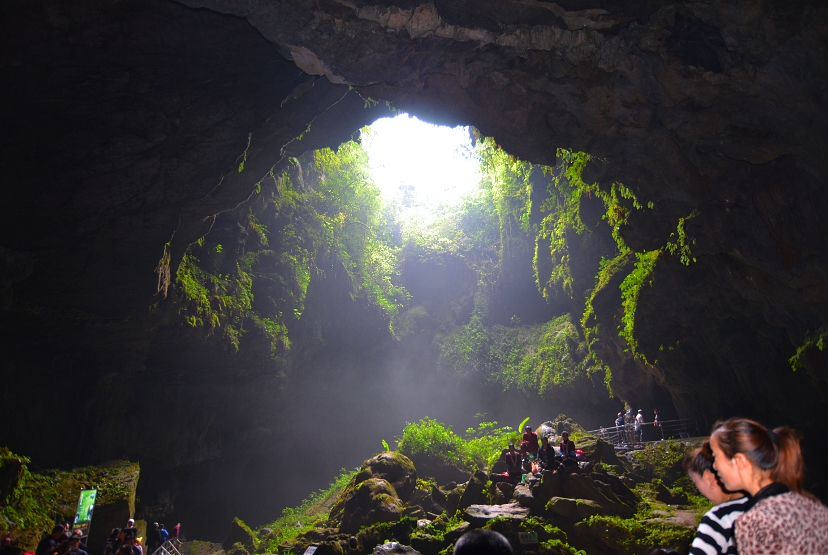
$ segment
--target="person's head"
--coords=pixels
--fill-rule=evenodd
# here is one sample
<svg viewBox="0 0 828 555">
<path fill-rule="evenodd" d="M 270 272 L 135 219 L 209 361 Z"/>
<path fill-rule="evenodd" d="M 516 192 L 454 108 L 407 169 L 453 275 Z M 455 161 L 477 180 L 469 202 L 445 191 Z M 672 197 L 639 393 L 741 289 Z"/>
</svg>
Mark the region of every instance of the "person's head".
<svg viewBox="0 0 828 555">
<path fill-rule="evenodd" d="M 514 555 L 511 546 L 506 538 L 501 534 L 497 532 L 489 530 L 478 529 L 465 533 L 456 543 L 453 551 L 453 555 Z"/>
<path fill-rule="evenodd" d="M 654 409 L 654 414 L 657 414 L 655 415 L 659 414 L 659 413 L 658 409 Z"/>
<path fill-rule="evenodd" d="M 643 410 L 642 409 L 638 409 L 637 413 L 639 414 L 643 414 Z"/>
<path fill-rule="evenodd" d="M 541 439 L 542 445 L 547 446 L 549 441 L 548 437 L 546 436 L 542 436 Z"/>
<path fill-rule="evenodd" d="M 731 499 L 732 495 L 731 493 L 724 491 L 719 481 L 713 468 L 713 456 L 709 446 L 709 442 L 705 442 L 702 446 L 692 451 L 685 456 L 682 464 L 685 470 L 701 494 L 709 500 L 715 505 L 720 504 Z"/>
<path fill-rule="evenodd" d="M 120 529 L 118 528 L 113 528 L 110 535 L 110 539 L 116 539 L 117 537 L 120 533 Z"/>
<path fill-rule="evenodd" d="M 70 546 L 75 549 L 79 546 L 81 540 L 80 536 L 75 535 L 73 534 L 69 539 Z"/>
<path fill-rule="evenodd" d="M 569 433 L 565 431 L 561 433 L 561 437 L 563 441 L 568 441 L 569 439 Z"/>
<path fill-rule="evenodd" d="M 2 544 L 4 547 L 8 547 L 12 545 L 12 540 L 11 535 L 7 533 L 3 538 L 2 540 Z"/>
<path fill-rule="evenodd" d="M 127 522 L 127 527 L 134 527 L 135 522 L 134 519 L 130 518 Z"/>
<path fill-rule="evenodd" d="M 511 444 L 508 444 L 508 448 L 510 452 L 514 452 L 515 450 L 515 445 L 513 443 L 509 443 Z"/>
<path fill-rule="evenodd" d="M 161 530 L 165 529 L 165 524 L 161 523 L 160 525 L 160 529 L 163 529 Z"/>
<path fill-rule="evenodd" d="M 63 525 L 59 525 L 54 527 L 51 534 L 53 538 L 53 539 L 57 540 L 58 539 L 65 533 L 65 529 Z"/>
<path fill-rule="evenodd" d="M 532 432 L 532 427 L 530 425 L 526 425 L 524 428 L 524 431 L 527 432 Z"/>
<path fill-rule="evenodd" d="M 78 529 L 74 529 L 76 530 L 73 530 L 71 535 L 73 536 L 82 537 L 83 533 L 82 530 Z"/>
<path fill-rule="evenodd" d="M 618 412 L 617 417 L 621 417 L 623 416 L 623 412 Z"/>
<path fill-rule="evenodd" d="M 799 435 L 792 429 L 785 426 L 770 430 L 758 422 L 742 418 L 732 418 L 715 425 L 709 442 L 714 456 L 714 467 L 724 487 L 731 491 L 745 490 L 753 495 L 758 491 L 757 485 L 770 481 L 784 484 L 792 491 L 801 492 L 804 479 L 804 464 L 801 451 Z"/>
</svg>

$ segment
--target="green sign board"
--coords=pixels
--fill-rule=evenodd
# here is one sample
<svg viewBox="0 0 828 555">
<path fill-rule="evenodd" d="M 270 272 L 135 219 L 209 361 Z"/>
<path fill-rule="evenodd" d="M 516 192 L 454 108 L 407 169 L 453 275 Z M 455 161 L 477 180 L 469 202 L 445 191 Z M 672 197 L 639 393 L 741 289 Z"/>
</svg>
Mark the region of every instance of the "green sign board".
<svg viewBox="0 0 828 555">
<path fill-rule="evenodd" d="M 88 526 L 91 521 L 97 492 L 97 490 L 83 490 L 81 491 L 76 514 L 75 523 L 75 527 L 79 528 L 84 525 Z"/>
</svg>

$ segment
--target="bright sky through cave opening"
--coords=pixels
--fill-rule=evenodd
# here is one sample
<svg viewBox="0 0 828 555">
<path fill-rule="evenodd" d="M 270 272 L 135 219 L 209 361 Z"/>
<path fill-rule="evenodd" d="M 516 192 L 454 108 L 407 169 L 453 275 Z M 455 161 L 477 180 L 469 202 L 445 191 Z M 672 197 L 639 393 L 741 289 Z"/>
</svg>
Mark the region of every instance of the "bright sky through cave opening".
<svg viewBox="0 0 828 555">
<path fill-rule="evenodd" d="M 372 124 L 369 131 L 361 135 L 361 142 L 368 154 L 374 181 L 387 201 L 396 201 L 409 210 L 430 210 L 457 205 L 465 195 L 475 190 L 479 181 L 479 159 L 474 149 L 468 127 L 449 128 L 426 123 L 406 114 L 402 114 L 392 118 L 379 119 Z"/>
</svg>

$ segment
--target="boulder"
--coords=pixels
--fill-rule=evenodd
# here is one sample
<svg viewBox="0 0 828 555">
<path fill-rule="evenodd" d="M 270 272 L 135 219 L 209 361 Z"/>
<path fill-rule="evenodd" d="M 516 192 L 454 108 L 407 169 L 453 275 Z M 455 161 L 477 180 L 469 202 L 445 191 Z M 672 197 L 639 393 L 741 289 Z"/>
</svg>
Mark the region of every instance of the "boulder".
<svg viewBox="0 0 828 555">
<path fill-rule="evenodd" d="M 541 481 L 531 489 L 534 496 L 542 505 L 552 498 L 561 495 L 562 477 L 560 473 L 548 471 L 544 471 L 541 475 Z"/>
<path fill-rule="evenodd" d="M 401 544 L 397 542 L 387 542 L 381 545 L 377 545 L 373 551 L 373 555 L 421 555 L 420 552 L 409 546 Z"/>
<path fill-rule="evenodd" d="M 485 487 L 489 477 L 482 471 L 476 471 L 470 478 L 458 502 L 457 509 L 462 510 L 474 504 L 486 503 Z"/>
<path fill-rule="evenodd" d="M 451 543 L 444 538 L 442 538 L 428 534 L 418 534 L 411 537 L 410 541 L 411 547 L 423 555 L 436 555 Z"/>
<path fill-rule="evenodd" d="M 458 508 L 460 500 L 464 492 L 465 486 L 461 485 L 455 487 L 450 491 L 448 493 L 446 497 L 446 509 L 448 515 L 454 515 Z"/>
<path fill-rule="evenodd" d="M 515 488 L 515 484 L 508 482 L 497 482 L 492 485 L 492 495 L 491 493 L 492 504 L 507 504 L 511 499 Z"/>
<path fill-rule="evenodd" d="M 604 514 L 603 508 L 598 504 L 593 501 L 587 500 L 576 500 L 576 507 L 575 512 L 578 520 L 583 520 L 591 516 Z"/>
<path fill-rule="evenodd" d="M 404 504 L 397 495 L 393 487 L 388 481 L 377 478 L 370 478 L 360 483 L 349 485 L 342 493 L 332 509 L 330 518 L 331 522 L 339 524 L 340 531 L 344 533 L 355 533 L 359 531 L 360 527 L 382 522 L 392 522 L 398 520 L 402 515 Z"/>
<path fill-rule="evenodd" d="M 558 497 L 554 497 L 549 500 L 545 507 L 548 512 L 559 516 L 569 520 L 575 520 L 576 500 L 567 498 Z"/>
<path fill-rule="evenodd" d="M 513 520 L 522 521 L 529 515 L 529 509 L 525 508 L 516 503 L 511 504 L 497 505 L 473 505 L 467 508 L 464 512 L 464 519 L 476 526 L 480 526 L 484 525 L 489 521 L 495 518 L 501 517 Z"/>
<path fill-rule="evenodd" d="M 230 550 L 237 543 L 241 544 L 248 552 L 254 551 L 260 541 L 256 534 L 252 531 L 248 525 L 238 518 L 233 518 L 228 536 L 222 544 L 225 550 Z"/>
<path fill-rule="evenodd" d="M 455 542 L 464 534 L 471 529 L 471 525 L 469 522 L 465 522 L 451 529 L 446 531 L 444 535 L 445 540 L 451 543 Z"/>
<path fill-rule="evenodd" d="M 529 487 L 524 484 L 519 484 L 515 487 L 513 497 L 520 506 L 532 509 L 536 508 L 540 505 L 533 495 Z"/>
<path fill-rule="evenodd" d="M 416 486 L 417 474 L 413 461 L 401 453 L 389 451 L 385 452 L 365 461 L 356 476 L 355 483 L 361 482 L 369 478 L 379 478 L 387 481 L 393 486 L 399 498 L 407 503 Z"/>
<path fill-rule="evenodd" d="M 576 499 L 584 499 L 593 501 L 602 507 L 607 515 L 615 516 L 619 516 L 623 518 L 631 518 L 634 513 L 633 509 L 625 503 L 612 492 L 611 487 L 600 482 L 596 482 L 588 477 L 576 474 L 570 474 L 565 479 L 562 490 L 566 497 Z"/>
</svg>

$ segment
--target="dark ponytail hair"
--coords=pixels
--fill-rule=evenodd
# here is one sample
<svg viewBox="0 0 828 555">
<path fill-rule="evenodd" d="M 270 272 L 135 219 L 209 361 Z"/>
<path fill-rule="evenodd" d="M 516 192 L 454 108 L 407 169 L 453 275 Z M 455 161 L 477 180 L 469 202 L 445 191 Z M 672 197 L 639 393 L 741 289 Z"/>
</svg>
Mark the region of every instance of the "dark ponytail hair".
<svg viewBox="0 0 828 555">
<path fill-rule="evenodd" d="M 802 493 L 802 486 L 804 479 L 804 465 L 800 445 L 800 438 L 794 430 L 786 426 L 779 427 L 772 430 L 755 421 L 742 418 L 732 418 L 715 424 L 711 437 L 715 437 L 721 449 L 728 458 L 732 458 L 738 453 L 742 453 L 756 466 L 762 470 L 770 471 L 770 477 L 773 481 L 786 485 L 791 491 Z"/>
<path fill-rule="evenodd" d="M 705 471 L 714 472 L 713 467 L 714 458 L 708 440 L 702 446 L 693 450 L 686 455 L 682 462 L 682 465 L 685 471 L 693 473 L 702 477 Z"/>
</svg>

